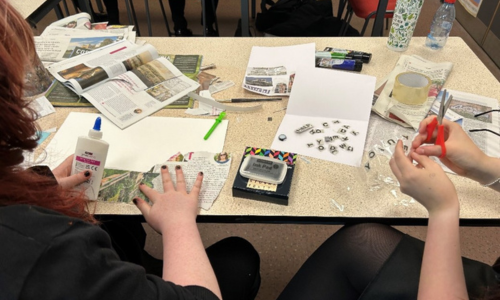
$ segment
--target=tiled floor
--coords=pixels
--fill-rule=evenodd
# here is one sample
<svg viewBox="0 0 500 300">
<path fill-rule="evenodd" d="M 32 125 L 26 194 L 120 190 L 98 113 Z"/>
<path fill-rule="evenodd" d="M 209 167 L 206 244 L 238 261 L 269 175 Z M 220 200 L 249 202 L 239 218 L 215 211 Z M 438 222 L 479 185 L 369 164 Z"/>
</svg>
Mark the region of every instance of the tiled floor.
<svg viewBox="0 0 500 300">
<path fill-rule="evenodd" d="M 222 238 L 230 236 L 240 236 L 246 238 L 255 246 L 261 257 L 261 266 L 262 284 L 257 299 L 262 300 L 268 300 L 275 299 L 303 262 L 324 240 L 340 228 L 340 226 L 328 225 L 262 224 L 198 224 L 204 242 L 207 246 Z M 462 255 L 491 264 L 500 254 L 500 249 L 498 243 L 500 239 L 500 229 L 494 228 L 465 227 L 461 229 Z M 219 8 L 217 12 L 221 36 L 234 36 L 240 11 L 239 1 L 220 0 Z M 500 81 L 500 70 L 476 44 L 459 23 L 455 22 L 451 35 L 461 36 L 496 77 Z M 439 5 L 439 0 L 426 0 L 414 34 L 416 36 L 422 36 L 426 35 L 435 11 Z M 186 15 L 189 25 L 195 34 L 201 36 L 202 28 L 200 24 L 200 0 L 187 0 Z M 168 36 L 157 1 L 149 1 L 152 16 L 153 36 Z M 148 232 L 147 250 L 156 257 L 161 258 L 162 247 L 160 236 L 154 232 L 146 225 Z M 135 4 L 142 34 L 147 34 L 147 29 L 144 11 L 144 2 L 135 0 Z M 396 227 L 400 230 L 424 240 L 426 227 Z M 52 13 L 39 23 L 37 33 L 42 32 L 44 27 L 56 19 Z M 127 19 L 124 1 L 120 1 L 121 17 L 122 23 L 126 23 Z M 363 21 L 355 17 L 351 23 L 354 27 L 360 29 Z M 254 36 L 262 35 L 252 27 L 251 31 Z M 194 43 L 192 47 L 202 53 L 204 49 L 198 49 Z M 371 22 L 365 35 L 370 35 Z M 333 8 L 337 7 L 337 0 L 333 0 Z M 167 8 L 169 3 L 164 1 Z"/>
</svg>

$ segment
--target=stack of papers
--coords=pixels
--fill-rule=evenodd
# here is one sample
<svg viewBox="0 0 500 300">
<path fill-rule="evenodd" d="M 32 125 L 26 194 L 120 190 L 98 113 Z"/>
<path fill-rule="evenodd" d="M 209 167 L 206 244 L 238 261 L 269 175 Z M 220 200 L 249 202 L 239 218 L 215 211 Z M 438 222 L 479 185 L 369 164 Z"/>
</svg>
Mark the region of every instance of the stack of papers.
<svg viewBox="0 0 500 300">
<path fill-rule="evenodd" d="M 128 40 L 135 43 L 136 34 L 133 30 L 133 26 L 107 26 L 107 23 L 90 23 L 91 18 L 89 14 L 85 13 L 80 13 L 60 20 L 53 23 L 46 28 L 41 35 L 35 38 L 35 45 L 37 53 L 43 63 L 48 64 L 83 54 L 88 52 L 122 40 Z"/>
</svg>

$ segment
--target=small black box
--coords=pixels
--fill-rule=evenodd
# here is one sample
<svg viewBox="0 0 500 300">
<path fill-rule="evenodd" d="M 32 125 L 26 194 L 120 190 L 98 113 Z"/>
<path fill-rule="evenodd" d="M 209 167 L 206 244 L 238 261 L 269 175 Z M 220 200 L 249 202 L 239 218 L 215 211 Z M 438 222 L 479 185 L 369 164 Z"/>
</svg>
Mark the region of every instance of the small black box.
<svg viewBox="0 0 500 300">
<path fill-rule="evenodd" d="M 233 197 L 237 197 L 261 201 L 269 202 L 282 205 L 288 205 L 289 194 L 290 192 L 297 154 L 283 151 L 252 147 L 246 147 L 242 160 L 238 168 L 238 171 L 232 189 Z M 284 181 L 280 184 L 276 185 L 258 181 L 251 180 L 242 176 L 239 171 L 244 160 L 247 155 L 265 156 L 286 162 L 287 166 L 287 172 Z"/>
</svg>

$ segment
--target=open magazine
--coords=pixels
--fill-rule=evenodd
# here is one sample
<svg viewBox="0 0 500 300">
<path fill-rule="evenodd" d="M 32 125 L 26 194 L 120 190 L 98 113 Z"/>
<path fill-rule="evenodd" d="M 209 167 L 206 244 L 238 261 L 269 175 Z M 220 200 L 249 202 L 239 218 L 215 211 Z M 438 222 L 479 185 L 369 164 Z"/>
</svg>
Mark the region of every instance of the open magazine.
<svg viewBox="0 0 500 300">
<path fill-rule="evenodd" d="M 42 62 L 56 62 L 88 52 L 122 40 L 127 39 L 132 42 L 135 42 L 136 35 L 133 30 L 133 26 L 107 26 L 107 23 L 91 23 L 89 14 L 85 13 L 75 14 L 55 22 L 48 26 L 40 36 L 35 37 L 35 48 Z"/>
<path fill-rule="evenodd" d="M 56 80 L 53 83 L 49 88 L 45 95 L 48 100 L 50 101 L 53 106 L 72 107 L 92 107 L 93 105 L 83 97 L 76 94 L 62 83 Z M 182 55 L 160 54 L 159 56 L 164 57 L 168 60 L 185 75 L 192 80 L 197 81 L 197 77 L 200 69 L 203 57 L 202 55 Z M 192 108 L 194 104 L 194 100 L 190 96 L 185 96 L 167 105 L 163 108 L 176 109 L 181 109 Z"/>
<path fill-rule="evenodd" d="M 391 73 L 382 82 L 376 89 L 374 93 L 374 103 L 372 107 L 373 111 L 382 117 L 405 127 L 412 127 L 417 129 L 421 120 L 426 116 L 435 99 L 445 82 L 452 68 L 453 64 L 449 62 L 437 63 L 432 62 L 415 55 L 410 56 L 406 55 L 402 55 Z M 432 81 L 427 100 L 423 105 L 409 105 L 401 103 L 391 97 L 396 76 L 401 73 L 409 71 L 420 73 L 429 77 Z"/>
<path fill-rule="evenodd" d="M 47 69 L 56 79 L 79 95 L 84 97 L 121 129 L 125 128 L 184 96 L 189 92 L 196 90 L 199 84 L 183 75 L 176 67 L 165 58 L 159 56 L 156 50 L 152 45 L 146 44 L 141 46 L 125 41 L 121 41 L 85 54 L 50 65 Z"/>
</svg>

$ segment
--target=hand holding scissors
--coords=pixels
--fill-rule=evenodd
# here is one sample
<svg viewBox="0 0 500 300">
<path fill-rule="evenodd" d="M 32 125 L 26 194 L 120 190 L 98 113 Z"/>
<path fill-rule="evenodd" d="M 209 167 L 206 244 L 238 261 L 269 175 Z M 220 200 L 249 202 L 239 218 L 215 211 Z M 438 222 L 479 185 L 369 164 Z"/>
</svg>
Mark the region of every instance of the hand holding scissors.
<svg viewBox="0 0 500 300">
<path fill-rule="evenodd" d="M 435 140 L 435 145 L 440 145 L 442 152 L 439 158 L 444 158 L 446 155 L 446 150 L 444 132 L 443 119 L 450 104 L 453 98 L 451 94 L 446 102 L 446 96 L 447 90 L 443 90 L 441 99 L 440 106 L 437 116 L 432 122 L 428 124 L 426 129 L 427 131 L 427 136 L 426 143 L 430 143 L 437 125 L 438 129 L 438 133 Z"/>
</svg>

